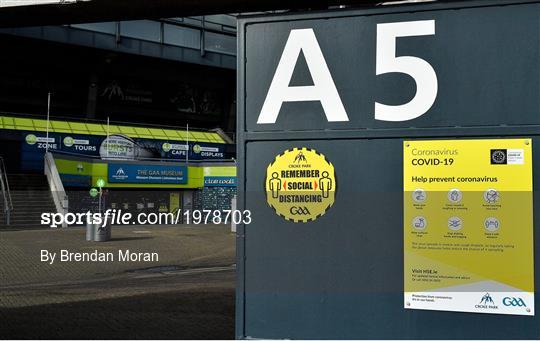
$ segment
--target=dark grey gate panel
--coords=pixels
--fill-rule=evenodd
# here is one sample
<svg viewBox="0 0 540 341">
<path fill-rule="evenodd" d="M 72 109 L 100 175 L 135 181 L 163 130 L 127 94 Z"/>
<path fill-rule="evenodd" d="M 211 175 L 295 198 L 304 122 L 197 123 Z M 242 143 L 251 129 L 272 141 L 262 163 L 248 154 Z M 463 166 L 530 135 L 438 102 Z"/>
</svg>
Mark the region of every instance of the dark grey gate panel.
<svg viewBox="0 0 540 341">
<path fill-rule="evenodd" d="M 540 338 L 540 317 L 529 317 L 407 310 L 403 309 L 403 217 L 402 166 L 403 138 L 370 140 L 364 139 L 329 141 L 313 140 L 298 142 L 248 142 L 246 152 L 246 208 L 252 211 L 254 223 L 245 228 L 245 336 L 260 338 L 393 338 L 448 338 Z M 335 205 L 313 223 L 299 224 L 284 221 L 266 203 L 263 185 L 267 166 L 276 155 L 289 148 L 305 146 L 313 148 L 327 156 L 335 168 L 338 184 Z M 535 152 L 534 161 L 536 168 L 534 174 L 535 189 L 540 183 L 540 154 Z M 540 194 L 535 193 L 535 226 L 539 226 L 540 214 L 539 206 Z M 536 231 L 536 245 L 540 245 L 540 232 Z M 540 146 L 540 138 L 533 139 L 533 146 Z M 540 271 L 536 270 L 536 284 L 540 281 Z M 536 269 L 540 263 L 537 255 Z M 538 294 L 535 303 L 540 304 Z"/>
<path fill-rule="evenodd" d="M 239 207 L 252 211 L 253 224 L 238 227 L 237 338 L 425 338 L 440 339 L 463 338 L 540 338 L 540 316 L 533 317 L 410 310 L 403 309 L 403 187 L 402 144 L 404 139 L 508 138 L 533 137 L 533 165 L 536 305 L 540 306 L 538 287 L 540 283 L 540 114 L 540 3 L 536 1 L 513 2 L 509 1 L 472 1 L 365 10 L 291 15 L 243 19 L 239 26 L 238 79 L 238 107 Z M 350 120 L 346 122 L 328 123 L 320 102 L 284 102 L 275 125 L 256 123 L 290 29 L 313 28 Z M 324 154 L 334 164 L 338 185 L 335 203 L 323 216 L 310 223 L 291 223 L 280 217 L 267 205 L 264 190 L 266 168 L 275 156 L 292 147 L 310 147 Z M 393 73 L 375 76 L 376 24 L 381 23 L 432 19 L 436 20 L 436 35 L 430 36 L 397 38 L 397 55 L 411 55 L 427 60 L 437 72 L 439 90 L 434 105 L 420 118 L 401 122 L 376 121 L 373 116 L 374 101 L 395 105 L 409 101 L 415 95 L 415 83 L 409 76 Z M 299 58 L 290 85 L 309 85 L 311 80 L 305 60 Z"/>
<path fill-rule="evenodd" d="M 347 16 L 336 19 L 292 20 L 263 23 L 246 23 L 245 30 L 246 57 L 245 82 L 246 131 L 257 131 L 416 127 L 487 126 L 504 124 L 511 125 L 523 123 L 540 124 L 540 71 L 540 24 L 540 3 L 527 5 L 503 6 L 362 16 Z M 312 27 L 351 122 L 327 123 L 320 102 L 284 103 L 276 124 L 256 124 L 260 112 L 290 30 Z M 429 111 L 418 119 L 402 122 L 374 121 L 374 101 L 396 106 L 410 101 L 416 92 L 415 81 L 410 76 L 399 73 L 390 73 L 377 76 L 375 71 L 376 25 L 382 23 L 411 21 L 435 19 L 435 35 L 397 38 L 396 56 L 416 56 L 430 63 L 437 74 L 439 89 L 437 99 Z M 305 62 L 301 57 L 290 85 L 308 85 L 312 82 Z"/>
</svg>

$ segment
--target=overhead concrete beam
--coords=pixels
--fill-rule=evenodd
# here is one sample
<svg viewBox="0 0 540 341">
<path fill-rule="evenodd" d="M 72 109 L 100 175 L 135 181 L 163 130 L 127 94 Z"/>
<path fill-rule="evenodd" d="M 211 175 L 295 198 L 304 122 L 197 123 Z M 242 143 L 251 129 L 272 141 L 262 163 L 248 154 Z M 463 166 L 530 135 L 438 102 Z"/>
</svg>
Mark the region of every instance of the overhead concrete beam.
<svg viewBox="0 0 540 341">
<path fill-rule="evenodd" d="M 152 19 L 214 14 L 264 11 L 277 10 L 325 9 L 330 6 L 345 5 L 372 6 L 382 1 L 366 0 L 298 0 L 292 1 L 276 0 L 147 0 L 90 0 L 86 1 L 66 1 L 50 4 L 4 7 L 0 8 L 0 28 L 70 24 L 124 20 Z"/>
</svg>

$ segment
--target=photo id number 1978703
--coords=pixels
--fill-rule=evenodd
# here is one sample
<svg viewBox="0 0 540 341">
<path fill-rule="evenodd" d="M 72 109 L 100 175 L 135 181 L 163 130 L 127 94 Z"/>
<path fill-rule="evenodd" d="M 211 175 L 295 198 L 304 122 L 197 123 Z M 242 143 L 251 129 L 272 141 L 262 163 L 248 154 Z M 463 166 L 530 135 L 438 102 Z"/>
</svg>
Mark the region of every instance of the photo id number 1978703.
<svg viewBox="0 0 540 341">
<path fill-rule="evenodd" d="M 210 223 L 217 224 L 227 224 L 231 222 L 235 224 L 242 224 L 249 225 L 252 221 L 251 214 L 250 210 L 187 210 L 183 212 L 185 223 L 190 224 L 206 224 Z"/>
</svg>

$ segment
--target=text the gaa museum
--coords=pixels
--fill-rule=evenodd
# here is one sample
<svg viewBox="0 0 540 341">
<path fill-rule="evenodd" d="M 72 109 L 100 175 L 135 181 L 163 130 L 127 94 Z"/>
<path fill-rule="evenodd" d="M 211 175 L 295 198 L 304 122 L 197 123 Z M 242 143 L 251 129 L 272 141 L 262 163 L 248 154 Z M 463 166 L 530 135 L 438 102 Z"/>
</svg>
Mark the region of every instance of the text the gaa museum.
<svg viewBox="0 0 540 341">
<path fill-rule="evenodd" d="M 333 165 L 328 161 L 324 155 L 312 149 L 304 147 L 290 149 L 277 156 L 273 162 L 267 167 L 265 186 L 267 201 L 277 214 L 290 221 L 297 222 L 310 222 L 322 216 L 334 203 L 337 184 Z"/>
</svg>

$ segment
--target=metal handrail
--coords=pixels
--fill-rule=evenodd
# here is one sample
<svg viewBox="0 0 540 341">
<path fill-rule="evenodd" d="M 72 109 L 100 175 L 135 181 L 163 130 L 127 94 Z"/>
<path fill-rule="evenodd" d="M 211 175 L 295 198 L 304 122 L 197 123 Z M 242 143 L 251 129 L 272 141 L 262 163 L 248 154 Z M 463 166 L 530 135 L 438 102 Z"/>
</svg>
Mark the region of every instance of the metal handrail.
<svg viewBox="0 0 540 341">
<path fill-rule="evenodd" d="M 2 191 L 3 201 L 3 208 L 5 216 L 5 221 L 7 225 L 10 225 L 11 211 L 13 211 L 13 205 L 9 185 L 9 183 L 5 166 L 4 159 L 0 156 L 0 186 Z"/>
<path fill-rule="evenodd" d="M 69 204 L 69 200 L 64 188 L 54 160 L 53 156 L 50 152 L 46 152 L 44 159 L 44 172 L 47 178 L 55 206 L 58 213 L 66 214 L 68 212 Z M 68 226 L 64 223 L 63 223 L 62 227 Z"/>
</svg>

